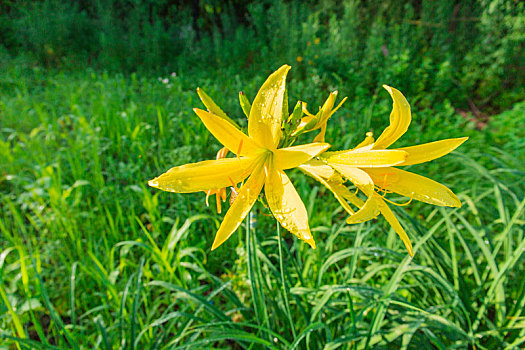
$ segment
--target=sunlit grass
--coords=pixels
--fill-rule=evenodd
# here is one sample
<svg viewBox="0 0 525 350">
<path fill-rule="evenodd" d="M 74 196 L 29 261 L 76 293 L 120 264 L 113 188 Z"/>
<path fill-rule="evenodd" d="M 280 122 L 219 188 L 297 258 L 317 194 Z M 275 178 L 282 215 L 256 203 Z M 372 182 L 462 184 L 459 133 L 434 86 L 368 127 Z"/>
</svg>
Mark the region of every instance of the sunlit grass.
<svg viewBox="0 0 525 350">
<path fill-rule="evenodd" d="M 512 143 L 503 145 L 499 128 L 476 131 L 446 103 L 431 110 L 414 110 L 414 131 L 404 135 L 406 144 L 468 134 L 471 138 L 460 151 L 432 163 L 414 167 L 420 174 L 429 175 L 453 189 L 464 203 L 462 209 L 433 208 L 416 203 L 396 211 L 414 243 L 415 259 L 410 259 L 393 231 L 381 220 L 353 226 L 344 224 L 344 215 L 324 188 L 301 176 L 290 175 L 308 209 L 318 248 L 314 251 L 285 232 L 278 232 L 276 224 L 262 204 L 257 204 L 250 219 L 221 249 L 209 251 L 220 217 L 204 206 L 204 193 L 180 196 L 157 192 L 146 187 L 146 180 L 174 165 L 188 163 L 203 153 L 212 158 L 220 146 L 192 114 L 191 107 L 200 106 L 192 76 L 168 77 L 168 83 L 135 75 L 127 77 L 91 72 L 67 74 L 12 69 L 1 75 L 0 118 L 0 329 L 4 347 L 37 348 L 231 348 L 414 348 L 422 344 L 434 348 L 518 348 L 525 343 L 524 211 L 523 152 L 525 141 L 507 130 Z M 384 125 L 391 103 L 383 97 L 363 111 L 364 96 L 352 96 L 329 126 L 328 135 L 341 149 L 361 139 L 365 131 Z M 234 79 L 206 87 L 208 92 L 219 91 L 232 99 L 219 102 L 241 120 L 242 112 L 234 100 L 241 89 L 253 97 L 263 78 L 255 78 L 243 87 Z M 290 92 L 291 106 L 299 95 L 315 103 L 315 96 L 326 96 L 326 91 L 299 87 Z"/>
</svg>

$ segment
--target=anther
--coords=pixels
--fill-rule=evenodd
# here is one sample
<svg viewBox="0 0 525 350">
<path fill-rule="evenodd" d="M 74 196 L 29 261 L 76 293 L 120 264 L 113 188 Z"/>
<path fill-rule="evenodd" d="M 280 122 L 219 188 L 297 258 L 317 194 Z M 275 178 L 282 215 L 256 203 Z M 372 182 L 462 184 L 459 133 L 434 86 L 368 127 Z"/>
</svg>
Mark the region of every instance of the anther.
<svg viewBox="0 0 525 350">
<path fill-rule="evenodd" d="M 241 157 L 240 156 L 240 153 L 242 149 L 243 143 L 244 140 L 242 139 L 241 138 L 237 152 L 237 158 Z"/>
</svg>

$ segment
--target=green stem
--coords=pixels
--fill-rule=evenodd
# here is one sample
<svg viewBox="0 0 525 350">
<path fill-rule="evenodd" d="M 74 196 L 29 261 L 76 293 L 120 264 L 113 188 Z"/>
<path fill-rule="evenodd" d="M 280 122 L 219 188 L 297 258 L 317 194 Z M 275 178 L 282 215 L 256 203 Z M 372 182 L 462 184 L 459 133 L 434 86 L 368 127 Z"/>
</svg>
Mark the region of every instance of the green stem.
<svg viewBox="0 0 525 350">
<path fill-rule="evenodd" d="M 292 317 L 290 312 L 288 296 L 287 295 L 287 290 L 284 271 L 283 253 L 282 244 L 282 240 L 280 226 L 279 222 L 277 222 L 278 242 L 279 258 L 280 270 L 282 285 L 282 289 L 284 301 L 284 305 L 286 310 L 287 317 L 289 321 L 293 336 L 294 340 L 296 339 L 296 333 Z"/>
<path fill-rule="evenodd" d="M 248 277 L 250 281 L 250 285 L 253 301 L 256 319 L 258 324 L 269 328 L 269 321 L 266 303 L 263 297 L 262 285 L 260 277 L 261 272 L 257 257 L 257 250 L 255 232 L 252 233 L 251 228 L 252 211 L 247 216 L 248 219 L 246 225 L 246 244 L 248 268 Z"/>
</svg>

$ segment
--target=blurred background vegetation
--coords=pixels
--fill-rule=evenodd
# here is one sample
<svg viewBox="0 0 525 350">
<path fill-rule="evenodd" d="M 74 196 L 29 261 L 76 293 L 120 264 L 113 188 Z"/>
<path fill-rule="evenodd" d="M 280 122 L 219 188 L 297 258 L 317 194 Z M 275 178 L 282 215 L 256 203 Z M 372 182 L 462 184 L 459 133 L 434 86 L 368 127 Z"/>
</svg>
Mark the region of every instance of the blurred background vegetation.
<svg viewBox="0 0 525 350">
<path fill-rule="evenodd" d="M 167 1 L 57 0 L 25 1 L 3 0 L 0 7 L 0 349 L 185 348 L 303 348 L 307 349 L 418 348 L 520 349 L 525 343 L 525 183 L 525 2 L 512 0 L 314 1 Z M 145 182 L 176 165 L 214 158 L 219 146 L 191 110 L 202 106 L 194 90 L 200 85 L 240 125 L 246 125 L 236 94 L 242 89 L 251 100 L 269 73 L 286 63 L 293 67 L 288 80 L 290 107 L 300 98 L 314 111 L 333 89 L 350 98 L 328 123 L 327 138 L 335 149 L 346 149 L 360 142 L 368 130 L 378 135 L 387 125 L 392 103 L 382 84 L 398 87 L 412 104 L 413 124 L 396 147 L 467 135 L 471 139 L 450 156 L 409 169 L 445 184 L 458 194 L 464 207 L 451 209 L 415 203 L 395 210 L 416 246 L 415 259 L 409 259 L 394 232 L 381 220 L 350 226 L 344 223 L 345 216 L 329 192 L 298 172 L 289 173 L 307 207 L 318 248 L 313 251 L 284 232 L 284 271 L 281 275 L 275 224 L 262 204 L 255 208 L 250 236 L 241 228 L 219 251 L 209 252 L 221 216 L 204 205 L 204 193 L 177 195 L 149 189 Z"/>
<path fill-rule="evenodd" d="M 225 74 L 252 75 L 287 62 L 295 66 L 295 78 L 317 75 L 324 84 L 342 86 L 354 93 L 356 89 L 375 90 L 380 82 L 398 82 L 399 88 L 425 106 L 448 99 L 455 105 L 468 106 L 474 104 L 482 111 L 489 113 L 506 108 L 524 97 L 525 92 L 523 3 L 519 1 L 497 0 L 415 1 L 290 1 L 270 0 L 264 1 L 228 0 L 177 1 L 47 0 L 43 1 L 3 1 L 0 7 L 0 47 L 2 58 L 22 55 L 35 64 L 51 67 L 73 69 L 88 66 L 104 70 L 134 72 L 207 72 L 212 69 Z"/>
</svg>

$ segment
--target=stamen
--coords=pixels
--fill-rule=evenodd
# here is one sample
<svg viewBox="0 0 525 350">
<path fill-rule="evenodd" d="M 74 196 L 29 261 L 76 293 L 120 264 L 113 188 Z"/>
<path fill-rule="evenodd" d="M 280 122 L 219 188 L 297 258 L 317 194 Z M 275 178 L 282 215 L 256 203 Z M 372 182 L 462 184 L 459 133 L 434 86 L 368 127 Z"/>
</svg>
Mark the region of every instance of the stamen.
<svg viewBox="0 0 525 350">
<path fill-rule="evenodd" d="M 222 188 L 220 191 L 220 195 L 223 202 L 226 201 L 227 195 L 227 193 L 226 188 Z"/>
<path fill-rule="evenodd" d="M 237 188 L 236 184 L 235 184 L 231 178 L 230 176 L 229 179 L 232 185 L 230 188 L 231 189 L 230 204 L 231 205 L 233 204 L 237 197 L 240 191 L 240 188 Z M 241 186 L 242 188 L 242 185 Z"/>
<path fill-rule="evenodd" d="M 229 151 L 226 147 L 224 147 L 220 149 L 217 154 L 216 157 L 217 160 L 222 159 L 226 157 Z"/>
<path fill-rule="evenodd" d="M 381 185 L 381 189 L 382 188 L 386 189 L 387 181 L 389 173 L 385 173 L 384 176 L 383 180 L 383 184 Z"/>
<path fill-rule="evenodd" d="M 382 188 L 381 188 L 377 186 L 375 186 L 375 190 L 378 192 L 383 192 L 383 195 L 380 196 L 384 197 L 386 194 L 393 193 L 392 191 Z"/>
<path fill-rule="evenodd" d="M 216 192 L 216 197 L 217 213 L 220 214 L 221 212 L 221 200 L 219 192 L 217 194 Z"/>
<path fill-rule="evenodd" d="M 207 191 L 206 192 L 206 196 L 205 203 L 206 201 L 206 206 L 209 207 L 209 197 L 212 193 L 211 192 L 213 191 L 209 190 Z"/>
<path fill-rule="evenodd" d="M 402 207 L 400 206 L 405 206 L 411 203 L 413 199 L 413 194 L 415 193 L 412 193 L 410 198 L 408 202 L 404 203 L 397 203 L 390 200 L 383 196 L 383 199 L 388 202 L 396 206 Z"/>
<path fill-rule="evenodd" d="M 388 189 L 387 191 L 388 183 L 388 175 L 395 175 L 395 173 L 388 173 L 388 172 L 384 174 L 383 181 L 382 185 L 379 188 L 376 184 L 375 188 L 376 187 L 379 189 L 376 191 L 381 192 L 381 191 L 384 192 L 385 194 L 387 193 L 391 193 Z"/>
<path fill-rule="evenodd" d="M 237 157 L 239 160 L 240 156 L 240 153 L 242 149 L 243 143 L 244 140 L 242 139 L 241 138 L 237 152 Z"/>
<path fill-rule="evenodd" d="M 234 203 L 238 195 L 238 193 L 236 189 L 232 187 L 230 187 L 231 191 L 230 202 L 230 207 Z"/>
</svg>

